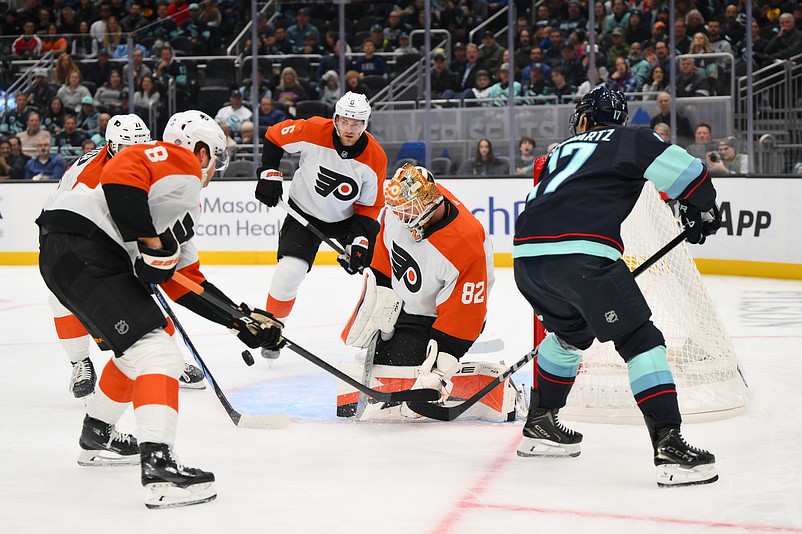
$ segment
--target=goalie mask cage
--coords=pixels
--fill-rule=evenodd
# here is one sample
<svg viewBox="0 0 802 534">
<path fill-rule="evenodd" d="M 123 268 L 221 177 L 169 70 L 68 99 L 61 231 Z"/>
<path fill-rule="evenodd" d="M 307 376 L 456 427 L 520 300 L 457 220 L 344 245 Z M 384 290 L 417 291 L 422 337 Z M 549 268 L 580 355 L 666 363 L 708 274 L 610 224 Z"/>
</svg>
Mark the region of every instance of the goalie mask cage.
<svg viewBox="0 0 802 534">
<path fill-rule="evenodd" d="M 636 279 L 652 310 L 652 320 L 665 336 L 668 362 L 677 388 L 680 409 L 685 421 L 707 421 L 727 418 L 742 412 L 748 399 L 748 389 L 741 373 L 732 343 L 708 294 L 684 241 Z M 596 342 L 585 352 L 574 386 L 560 415 L 571 420 L 614 423 L 639 423 L 644 421 L 630 390 L 627 366 L 615 349 L 612 342 L 602 343 Z M 633 211 L 623 224 L 622 235 L 625 246 L 624 259 L 632 271 L 681 232 L 681 225 L 651 183 L 647 182 Z M 535 345 L 539 344 L 546 333 L 535 317 Z"/>
</svg>

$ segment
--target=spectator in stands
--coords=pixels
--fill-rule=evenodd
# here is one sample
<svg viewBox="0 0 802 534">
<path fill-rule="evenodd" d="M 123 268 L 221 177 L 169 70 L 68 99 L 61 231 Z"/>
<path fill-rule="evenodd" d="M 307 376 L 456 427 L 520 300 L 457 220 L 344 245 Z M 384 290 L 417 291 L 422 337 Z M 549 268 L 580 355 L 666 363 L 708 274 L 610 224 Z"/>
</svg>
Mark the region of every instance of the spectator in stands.
<svg viewBox="0 0 802 534">
<path fill-rule="evenodd" d="M 732 45 L 722 33 L 722 21 L 723 17 L 720 15 L 716 15 L 708 21 L 707 32 L 711 48 L 714 53 L 720 53 L 733 54 Z M 722 61 L 718 64 L 722 67 L 728 64 Z M 731 68 L 732 64 L 729 64 L 729 68 Z"/>
<path fill-rule="evenodd" d="M 215 121 L 219 124 L 224 123 L 228 125 L 234 138 L 239 137 L 242 122 L 252 119 L 253 114 L 251 110 L 243 106 L 243 98 L 239 90 L 235 90 L 230 95 L 229 104 L 219 109 L 215 117 Z"/>
<path fill-rule="evenodd" d="M 547 96 L 551 94 L 550 70 L 547 78 L 546 72 L 547 66 L 541 63 L 537 63 L 527 67 L 526 72 L 528 76 L 527 82 L 523 87 L 522 94 L 525 96 L 535 96 L 533 97 Z M 527 103 L 534 104 L 544 104 L 544 101 L 527 100 Z"/>
<path fill-rule="evenodd" d="M 30 155 L 35 154 L 37 150 L 37 143 L 39 139 L 45 139 L 49 144 L 52 137 L 48 131 L 41 128 L 40 113 L 33 111 L 28 114 L 26 123 L 27 128 L 17 134 L 21 144 L 23 152 Z"/>
<path fill-rule="evenodd" d="M 98 125 L 96 130 L 88 132 L 91 136 L 92 141 L 98 146 L 102 146 L 106 145 L 107 141 L 106 136 L 106 131 L 108 123 L 112 116 L 108 113 L 100 113 L 98 119 Z"/>
<path fill-rule="evenodd" d="M 62 7 L 59 17 L 58 28 L 58 32 L 62 34 L 71 35 L 79 33 L 79 21 L 76 19 L 75 12 L 69 5 Z"/>
<path fill-rule="evenodd" d="M 490 73 L 487 70 L 483 69 L 476 73 L 475 86 L 465 90 L 460 94 L 460 99 L 465 107 L 474 107 L 492 105 L 486 101 L 490 96 L 492 81 Z"/>
<path fill-rule="evenodd" d="M 625 0 L 613 0 L 611 4 L 611 13 L 605 18 L 605 33 L 611 34 L 615 28 L 621 28 L 622 31 L 626 29 L 628 25 L 629 17 L 628 6 Z"/>
<path fill-rule="evenodd" d="M 629 18 L 627 26 L 625 29 L 625 37 L 626 41 L 630 46 L 636 43 L 642 43 L 650 38 L 651 34 L 650 27 L 651 17 L 647 17 L 641 9 L 631 9 L 629 12 Z"/>
<path fill-rule="evenodd" d="M 317 83 L 321 81 L 324 74 L 329 71 L 332 70 L 339 72 L 339 64 L 340 60 L 339 53 L 340 41 L 338 39 L 333 46 L 334 48 L 332 53 L 322 57 L 315 73 L 313 81 Z M 345 67 L 346 72 L 352 69 L 351 65 L 351 60 L 346 56 Z M 346 49 L 346 54 L 350 53 L 350 48 L 348 45 Z"/>
<path fill-rule="evenodd" d="M 190 75 L 187 65 L 175 58 L 174 51 L 169 45 L 164 45 L 161 50 L 161 60 L 158 64 L 156 70 L 156 76 L 165 86 L 169 86 L 170 79 L 174 80 L 176 85 L 177 100 L 182 108 L 186 109 L 191 105 L 195 84 L 195 79 Z"/>
<path fill-rule="evenodd" d="M 457 79 L 457 75 L 446 66 L 446 59 L 444 51 L 438 49 L 433 54 L 433 65 L 431 71 L 431 83 L 432 99 L 451 99 L 455 97 L 459 90 L 459 85 Z"/>
<path fill-rule="evenodd" d="M 656 124 L 653 128 L 654 132 L 662 139 L 667 143 L 671 143 L 671 133 L 669 125 L 661 122 Z"/>
<path fill-rule="evenodd" d="M 373 40 L 368 37 L 363 40 L 362 49 L 363 47 L 363 56 L 356 59 L 353 64 L 353 69 L 363 75 L 370 75 L 387 76 L 388 72 L 386 64 L 382 57 L 375 55 L 375 44 Z"/>
<path fill-rule="evenodd" d="M 50 78 L 53 83 L 60 85 L 66 85 L 69 81 L 69 74 L 75 71 L 81 72 L 78 66 L 74 61 L 72 57 L 69 53 L 65 52 L 59 55 L 55 66 L 50 75 Z"/>
<path fill-rule="evenodd" d="M 695 133 L 695 137 L 694 142 L 689 145 L 686 149 L 690 154 L 705 161 L 707 153 L 716 150 L 716 146 L 712 140 L 712 129 L 710 125 L 705 123 L 700 123 L 696 126 Z"/>
<path fill-rule="evenodd" d="M 651 71 L 649 79 L 642 87 L 641 92 L 646 93 L 652 93 L 644 95 L 644 100 L 656 100 L 658 93 L 666 91 L 669 87 L 668 78 L 664 69 L 660 64 L 655 64 Z"/>
<path fill-rule="evenodd" d="M 114 68 L 110 61 L 110 52 L 104 48 L 99 48 L 97 55 L 97 62 L 91 65 L 91 68 L 86 69 L 84 78 L 89 81 L 95 84 L 95 87 L 99 87 L 107 81 L 111 72 Z"/>
<path fill-rule="evenodd" d="M 10 179 L 11 166 L 8 162 L 9 157 L 11 154 L 11 146 L 9 141 L 5 139 L 0 139 L 0 181 L 5 181 Z"/>
<path fill-rule="evenodd" d="M 7 135 L 9 134 L 14 135 L 27 129 L 27 120 L 28 114 L 36 109 L 29 105 L 29 97 L 22 91 L 18 91 L 14 97 L 15 104 L 3 114 L 0 124 L 0 133 Z"/>
<path fill-rule="evenodd" d="M 161 97 L 152 74 L 147 74 L 142 77 L 140 84 L 140 89 L 135 92 L 134 99 L 135 113 L 144 118 L 149 118 L 152 110 L 156 119 L 160 109 Z"/>
<path fill-rule="evenodd" d="M 189 16 L 189 6 L 186 0 L 172 0 L 168 7 L 168 13 L 175 21 L 177 26 L 180 27 L 183 23 Z"/>
<path fill-rule="evenodd" d="M 521 78 L 524 83 L 528 82 L 531 78 L 529 73 L 532 68 L 540 68 L 547 81 L 550 80 L 550 74 L 551 68 L 543 62 L 543 56 L 542 49 L 538 46 L 533 46 L 530 52 L 529 60 L 526 66 L 522 66 L 522 73 Z"/>
<path fill-rule="evenodd" d="M 42 55 L 42 41 L 35 33 L 35 25 L 33 21 L 29 20 L 23 24 L 23 34 L 14 41 L 12 45 L 12 53 L 19 58 L 24 59 L 29 59 L 36 58 Z"/>
<path fill-rule="evenodd" d="M 346 71 L 344 92 L 350 91 L 356 93 L 365 95 L 369 100 L 373 95 L 372 91 L 362 82 L 359 72 L 352 70 Z"/>
<path fill-rule="evenodd" d="M 25 165 L 25 179 L 37 181 L 44 180 L 59 180 L 65 171 L 66 166 L 64 161 L 59 155 L 51 155 L 50 150 L 50 139 L 43 136 L 35 139 L 35 157 L 31 158 Z"/>
<path fill-rule="evenodd" d="M 693 36 L 697 33 L 707 33 L 707 29 L 705 23 L 705 19 L 701 11 L 696 8 L 694 8 L 687 11 L 684 18 L 686 25 L 688 35 Z"/>
<path fill-rule="evenodd" d="M 675 41 L 677 54 L 687 54 L 691 44 L 691 38 L 688 34 L 686 22 L 683 18 L 677 18 L 674 25 Z"/>
<path fill-rule="evenodd" d="M 250 121 L 246 121 L 242 123 L 240 130 L 239 137 L 234 137 L 238 144 L 236 151 L 238 157 L 251 155 L 253 154 L 254 134 L 254 123 Z"/>
<path fill-rule="evenodd" d="M 650 48 L 656 49 L 657 43 L 668 43 L 668 38 L 666 32 L 667 25 L 661 21 L 656 21 L 652 26 L 650 38 L 649 38 L 641 43 L 644 50 Z"/>
<path fill-rule="evenodd" d="M 131 2 L 131 0 L 110 0 L 111 6 L 110 4 L 111 14 L 119 20 L 128 14 L 128 6 Z"/>
<path fill-rule="evenodd" d="M 79 24 L 79 28 L 78 35 L 72 38 L 72 43 L 70 48 L 70 52 L 73 57 L 80 58 L 93 58 L 97 56 L 98 50 L 98 42 L 91 36 L 89 22 L 85 21 L 81 21 Z"/>
<path fill-rule="evenodd" d="M 466 46 L 466 63 L 458 73 L 458 78 L 463 90 L 472 88 L 476 86 L 476 75 L 478 71 L 483 70 L 487 71 L 487 64 L 483 57 L 481 57 L 479 49 L 477 45 L 471 43 Z"/>
<path fill-rule="evenodd" d="M 272 98 L 273 91 L 267 80 L 265 80 L 264 69 L 262 66 L 257 66 L 257 100 L 261 100 L 261 98 L 266 97 Z M 243 79 L 242 85 L 238 88 L 243 97 L 243 104 L 251 108 L 253 100 L 251 95 L 252 89 L 252 85 L 250 77 Z"/>
<path fill-rule="evenodd" d="M 268 37 L 268 46 L 266 52 L 269 55 L 287 55 L 292 54 L 293 47 L 287 35 L 287 29 L 282 26 L 278 25 L 275 29 L 272 39 Z"/>
<path fill-rule="evenodd" d="M 721 34 L 732 44 L 738 43 L 745 39 L 746 33 L 746 27 L 738 20 L 739 10 L 737 4 L 731 3 L 725 7 L 723 18 L 719 18 L 721 21 Z M 711 43 L 713 40 L 711 33 Z M 737 49 L 732 50 L 737 53 Z"/>
<path fill-rule="evenodd" d="M 612 30 L 612 45 L 607 49 L 606 56 L 606 66 L 612 71 L 615 67 L 615 62 L 617 57 L 622 57 L 626 58 L 629 54 L 630 48 L 625 39 L 625 31 L 621 28 L 617 27 Z"/>
<path fill-rule="evenodd" d="M 595 0 L 594 5 L 594 17 L 595 21 L 594 28 L 594 32 L 596 36 L 596 40 L 599 41 L 607 37 L 607 30 L 606 23 L 608 15 L 607 7 L 605 2 L 601 0 Z M 583 7 L 583 11 L 587 12 L 587 9 Z"/>
<path fill-rule="evenodd" d="M 640 86 L 648 82 L 651 76 L 651 71 L 656 61 L 656 56 L 653 49 L 648 49 L 648 55 L 642 51 L 642 44 L 635 42 L 630 47 L 630 53 L 627 59 L 627 63 L 630 69 L 638 79 Z"/>
<path fill-rule="evenodd" d="M 565 71 L 562 67 L 557 67 L 551 70 L 551 77 L 552 83 L 551 94 L 557 96 L 560 103 L 568 103 L 574 101 L 570 98 L 574 96 L 577 90 L 576 86 L 568 83 Z"/>
<path fill-rule="evenodd" d="M 52 52 L 56 56 L 67 51 L 68 47 L 68 41 L 59 34 L 59 30 L 56 23 L 52 22 L 48 25 L 47 34 L 42 40 L 42 53 Z"/>
<path fill-rule="evenodd" d="M 57 95 L 61 100 L 66 111 L 73 111 L 77 110 L 85 98 L 93 99 L 89 90 L 81 84 L 81 75 L 80 71 L 76 69 L 68 74 L 68 83 L 60 87 L 57 92 Z"/>
<path fill-rule="evenodd" d="M 97 147 L 93 141 L 89 138 L 88 138 L 83 141 L 83 142 L 81 146 L 82 154 L 85 154 L 91 151 L 96 149 Z"/>
<path fill-rule="evenodd" d="M 97 90 L 95 94 L 95 100 L 99 105 L 104 106 L 112 115 L 126 112 L 122 108 L 123 93 L 127 93 L 128 90 L 123 81 L 120 72 L 114 68 L 110 73 L 107 81 L 101 86 Z"/>
<path fill-rule="evenodd" d="M 466 46 L 464 42 L 458 41 L 455 44 L 452 50 L 452 59 L 447 68 L 458 75 L 458 82 L 462 87 L 461 74 L 467 62 L 467 57 Z"/>
<path fill-rule="evenodd" d="M 387 24 L 382 31 L 384 40 L 394 49 L 398 48 L 400 45 L 399 39 L 401 35 L 405 33 L 408 35 L 412 28 L 410 25 L 403 21 L 401 17 L 402 13 L 399 9 L 393 9 L 389 14 Z"/>
<path fill-rule="evenodd" d="M 11 179 L 19 180 L 25 178 L 25 166 L 30 157 L 22 152 L 22 147 L 19 138 L 15 136 L 10 136 L 8 140 L 10 147 L 10 154 L 5 157 L 5 161 L 8 167 L 8 174 Z"/>
<path fill-rule="evenodd" d="M 304 41 L 304 45 L 302 49 L 299 53 L 309 55 L 321 55 L 325 54 L 325 50 L 323 46 L 319 43 L 314 35 L 310 33 L 306 36 Z"/>
<path fill-rule="evenodd" d="M 109 16 L 106 20 L 106 30 L 100 43 L 100 45 L 112 54 L 117 47 L 123 42 L 121 27 L 117 18 L 113 16 Z"/>
<path fill-rule="evenodd" d="M 544 62 L 552 68 L 557 67 L 562 59 L 561 49 L 563 45 L 563 41 L 562 34 L 558 28 L 549 28 L 548 39 L 543 45 Z"/>
<path fill-rule="evenodd" d="M 779 30 L 775 37 L 770 40 L 762 54 L 758 57 L 761 61 L 762 66 L 775 60 L 782 60 L 787 59 L 802 53 L 802 32 L 796 27 L 793 15 L 789 12 L 783 12 L 779 17 Z"/>
<path fill-rule="evenodd" d="M 142 49 L 138 48 L 134 48 L 132 55 L 133 60 L 131 64 L 124 64 L 122 71 L 122 79 L 127 83 L 129 76 L 129 72 L 133 69 L 134 85 L 135 87 L 139 87 L 142 81 L 145 76 L 152 76 L 152 71 L 148 65 L 143 62 L 144 54 Z"/>
<path fill-rule="evenodd" d="M 98 130 L 99 114 L 95 108 L 94 99 L 90 96 L 85 96 L 81 101 L 79 113 L 76 116 L 77 127 L 83 130 L 89 134 Z"/>
<path fill-rule="evenodd" d="M 382 26 L 379 24 L 375 24 L 371 26 L 369 35 L 367 38 L 373 41 L 375 46 L 375 50 L 379 52 L 383 52 L 388 51 L 389 46 L 388 42 L 384 39 Z M 364 50 L 364 43 L 362 47 Z"/>
<path fill-rule="evenodd" d="M 48 103 L 41 117 L 41 127 L 47 129 L 53 137 L 62 131 L 64 118 L 66 115 L 61 99 L 57 96 L 53 96 Z"/>
<path fill-rule="evenodd" d="M 281 71 L 280 82 L 276 89 L 276 100 L 284 104 L 289 107 L 292 114 L 293 109 L 297 102 L 310 99 L 304 87 L 299 84 L 297 73 L 293 67 L 286 67 Z"/>
<path fill-rule="evenodd" d="M 660 122 L 667 124 L 672 127 L 671 112 L 672 99 L 670 94 L 666 92 L 662 92 L 657 95 L 656 101 L 659 113 L 651 118 L 649 126 L 653 129 L 656 124 Z M 677 124 L 676 128 L 677 138 L 677 144 L 683 147 L 687 146 L 692 140 L 694 136 L 692 128 L 689 119 L 678 110 L 676 112 Z"/>
<path fill-rule="evenodd" d="M 614 68 L 607 78 L 606 85 L 608 88 L 624 92 L 631 101 L 633 93 L 638 92 L 641 86 L 640 81 L 629 68 L 628 64 L 624 58 L 619 56 L 615 60 Z"/>
<path fill-rule="evenodd" d="M 193 54 L 198 55 L 208 55 L 211 37 L 211 32 L 205 21 L 201 18 L 198 4 L 193 3 L 189 5 L 189 15 L 179 26 L 179 34 L 188 37 L 192 43 Z"/>
<path fill-rule="evenodd" d="M 492 72 L 498 69 L 502 62 L 502 56 L 505 49 L 497 43 L 494 33 L 488 30 L 483 33 L 482 44 L 479 50 L 481 58 L 484 60 L 485 67 Z"/>
<path fill-rule="evenodd" d="M 240 16 L 238 4 L 237 0 L 218 0 L 216 3 L 220 11 L 221 17 L 220 30 L 222 34 L 234 34 L 239 23 Z"/>
<path fill-rule="evenodd" d="M 393 51 L 399 55 L 404 54 L 420 54 L 419 50 L 410 44 L 410 38 L 409 34 L 405 33 L 400 33 L 398 40 L 398 47 Z"/>
<path fill-rule="evenodd" d="M 296 23 L 291 26 L 287 29 L 287 37 L 293 48 L 293 53 L 300 53 L 304 46 L 305 37 L 310 33 L 314 35 L 317 42 L 320 42 L 320 34 L 318 28 L 309 23 L 310 11 L 308 7 L 303 7 L 296 12 Z"/>
<path fill-rule="evenodd" d="M 700 70 L 698 70 L 694 64 L 694 59 L 689 57 L 682 57 L 679 61 L 679 71 L 676 86 L 677 97 L 700 97 L 711 96 L 712 80 Z"/>
<path fill-rule="evenodd" d="M 48 82 L 48 74 L 47 69 L 43 68 L 33 68 L 34 83 L 27 93 L 28 99 L 31 104 L 41 111 L 46 110 L 49 102 L 52 97 L 56 96 L 57 90 L 52 87 Z"/>
<path fill-rule="evenodd" d="M 585 71 L 580 60 L 576 56 L 576 49 L 570 40 L 564 40 L 561 50 L 561 60 L 555 65 L 565 69 L 567 82 L 572 85 L 577 86 L 583 82 L 585 78 Z"/>
<path fill-rule="evenodd" d="M 567 38 L 575 30 L 580 29 L 584 31 L 587 27 L 587 20 L 584 15 L 587 10 L 583 10 L 579 0 L 569 0 L 567 10 L 567 15 L 559 23 L 558 27 L 562 34 L 563 38 Z"/>
<path fill-rule="evenodd" d="M 287 116 L 285 112 L 274 108 L 272 98 L 264 97 L 260 100 L 259 117 L 259 127 L 268 127 L 283 121 L 287 119 Z"/>
<path fill-rule="evenodd" d="M 493 106 L 504 106 L 508 105 L 508 101 L 510 90 L 510 80 L 509 63 L 502 63 L 496 74 L 497 82 L 490 87 L 490 91 L 487 97 L 492 100 L 489 104 Z M 513 97 L 521 96 L 522 92 L 522 87 L 519 82 L 513 80 Z"/>
<path fill-rule="evenodd" d="M 106 23 L 111 14 L 110 6 L 106 1 L 99 6 L 99 16 L 88 21 L 91 24 L 89 32 L 92 37 L 100 44 L 102 41 L 107 29 Z"/>
<path fill-rule="evenodd" d="M 54 145 L 60 154 L 70 156 L 74 156 L 80 154 L 80 148 L 83 142 L 87 137 L 86 133 L 76 128 L 76 119 L 74 115 L 66 115 L 64 119 L 64 129 L 54 137 Z"/>
<path fill-rule="evenodd" d="M 747 174 L 749 171 L 748 155 L 737 153 L 737 140 L 733 137 L 728 137 L 719 141 L 717 153 L 720 158 L 712 158 L 712 154 L 708 154 L 707 161 L 708 167 L 712 175 L 729 174 Z"/>
<path fill-rule="evenodd" d="M 176 21 L 169 15 L 167 3 L 162 1 L 159 4 L 157 8 L 157 17 L 153 22 L 149 23 L 148 37 L 152 37 L 157 39 L 166 40 L 175 34 L 178 28 Z"/>
<path fill-rule="evenodd" d="M 657 62 L 663 69 L 667 77 L 669 76 L 670 72 L 670 53 L 668 45 L 666 42 L 657 42 L 655 45 L 655 53 L 657 58 Z"/>
<path fill-rule="evenodd" d="M 529 60 L 529 55 L 533 47 L 533 45 L 530 30 L 524 29 L 517 35 L 520 42 L 520 45 L 516 47 L 513 54 L 515 66 L 515 79 L 521 79 L 522 68 L 531 62 Z"/>
<path fill-rule="evenodd" d="M 99 18 L 99 11 L 94 0 L 79 0 L 78 5 L 76 5 L 76 18 L 81 22 L 83 21 L 91 23 Z"/>
<path fill-rule="evenodd" d="M 330 114 L 333 114 L 334 108 L 342 93 L 340 89 L 339 77 L 336 71 L 330 70 L 323 75 L 320 88 L 319 87 L 320 96 L 319 100 L 325 104 Z"/>
<path fill-rule="evenodd" d="M 122 31 L 126 33 L 134 32 L 142 28 L 148 24 L 147 19 L 142 14 L 142 6 L 137 2 L 132 2 L 129 8 L 128 13 L 119 20 Z"/>
<path fill-rule="evenodd" d="M 474 161 L 466 160 L 460 168 L 458 174 L 463 174 L 479 176 L 490 176 L 508 174 L 509 170 L 506 165 L 495 157 L 490 139 L 483 138 L 478 141 L 473 160 Z"/>
<path fill-rule="evenodd" d="M 519 154 L 515 160 L 515 175 L 532 175 L 534 169 L 535 155 L 534 150 L 536 146 L 536 142 L 533 138 L 526 136 L 522 136 L 518 144 Z"/>
</svg>

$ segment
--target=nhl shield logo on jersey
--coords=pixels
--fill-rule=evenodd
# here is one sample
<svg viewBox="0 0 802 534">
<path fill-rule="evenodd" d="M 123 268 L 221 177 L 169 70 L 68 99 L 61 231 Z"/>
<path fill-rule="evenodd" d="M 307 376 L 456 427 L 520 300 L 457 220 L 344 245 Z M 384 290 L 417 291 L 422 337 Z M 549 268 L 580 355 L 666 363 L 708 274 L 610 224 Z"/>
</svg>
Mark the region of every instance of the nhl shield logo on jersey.
<svg viewBox="0 0 802 534">
<path fill-rule="evenodd" d="M 125 335 L 129 330 L 129 326 L 125 320 L 121 320 L 116 323 L 114 327 L 118 334 L 123 335 Z"/>
<path fill-rule="evenodd" d="M 605 318 L 608 323 L 613 323 L 618 321 L 618 317 L 616 312 L 615 310 L 611 310 L 605 313 Z"/>
<path fill-rule="evenodd" d="M 348 176 L 336 172 L 330 169 L 320 167 L 315 185 L 316 192 L 322 196 L 325 197 L 331 194 L 340 201 L 350 201 L 357 197 L 359 190 L 358 186 L 355 180 Z"/>
<path fill-rule="evenodd" d="M 393 243 L 391 254 L 392 268 L 394 277 L 398 280 L 402 280 L 409 291 L 414 293 L 420 290 L 421 286 L 421 270 L 419 266 L 408 252 L 395 243 Z"/>
</svg>

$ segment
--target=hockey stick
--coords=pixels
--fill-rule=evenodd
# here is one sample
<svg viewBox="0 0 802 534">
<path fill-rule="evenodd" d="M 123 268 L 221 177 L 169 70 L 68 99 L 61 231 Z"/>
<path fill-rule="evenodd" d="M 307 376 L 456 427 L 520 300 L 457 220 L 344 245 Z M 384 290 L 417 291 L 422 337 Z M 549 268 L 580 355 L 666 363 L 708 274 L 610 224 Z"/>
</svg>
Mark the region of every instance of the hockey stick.
<svg viewBox="0 0 802 534">
<path fill-rule="evenodd" d="M 250 415 L 244 415 L 233 408 L 200 356 L 186 332 L 180 323 L 158 287 L 154 285 L 153 289 L 157 299 L 172 321 L 176 329 L 180 334 L 189 351 L 204 373 L 208 381 L 212 386 L 218 398 L 235 426 L 244 428 L 277 429 L 284 428 L 290 424 L 289 416 L 282 414 Z"/>
<path fill-rule="evenodd" d="M 499 338 L 495 338 L 482 341 L 476 341 L 468 350 L 466 354 L 480 354 L 498 352 L 504 349 L 505 345 L 503 340 Z"/>
<path fill-rule="evenodd" d="M 278 206 L 287 212 L 287 214 L 294 218 L 298 222 L 314 234 L 320 239 L 326 243 L 339 254 L 345 254 L 345 251 L 341 245 L 327 236 L 319 229 L 310 223 L 309 221 L 282 199 L 279 199 Z"/>
<path fill-rule="evenodd" d="M 504 372 L 464 402 L 455 406 L 447 407 L 442 405 L 425 402 L 408 402 L 408 406 L 412 411 L 429 418 L 444 421 L 453 421 L 497 387 L 503 384 L 506 379 L 537 356 L 537 349 L 530 352 Z M 687 237 L 687 231 L 683 231 L 633 271 L 633 276 L 637 277 L 669 252 Z"/>
<path fill-rule="evenodd" d="M 405 390 L 393 392 L 383 392 L 368 387 L 339 370 L 289 339 L 284 337 L 287 347 L 312 363 L 320 367 L 336 377 L 377 400 L 385 402 L 402 401 L 426 401 L 435 400 L 440 397 L 439 391 L 432 389 Z M 179 272 L 174 272 L 172 279 L 197 295 L 219 311 L 232 319 L 234 324 L 239 323 L 252 324 L 259 328 L 259 324 L 249 316 L 243 314 L 241 310 L 211 293 L 206 292 L 202 286 L 194 282 Z"/>
</svg>

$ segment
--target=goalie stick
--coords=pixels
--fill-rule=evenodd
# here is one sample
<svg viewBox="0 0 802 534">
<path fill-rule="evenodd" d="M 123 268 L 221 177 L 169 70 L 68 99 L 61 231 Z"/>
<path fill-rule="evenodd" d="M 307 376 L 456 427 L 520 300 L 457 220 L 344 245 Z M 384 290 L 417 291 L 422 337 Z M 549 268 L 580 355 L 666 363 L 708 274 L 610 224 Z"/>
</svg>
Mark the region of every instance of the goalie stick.
<svg viewBox="0 0 802 534">
<path fill-rule="evenodd" d="M 339 379 L 377 400 L 385 402 L 419 401 L 423 402 L 437 399 L 441 396 L 439 391 L 432 389 L 403 390 L 392 392 L 383 392 L 368 387 L 331 365 L 286 337 L 283 337 L 287 347 L 312 363 L 325 370 Z M 227 315 L 236 323 L 252 324 L 259 328 L 259 323 L 243 313 L 238 308 L 210 293 L 205 292 L 204 288 L 178 272 L 174 272 L 172 279 L 184 287 L 196 294 L 219 311 Z"/>
<path fill-rule="evenodd" d="M 320 239 L 328 244 L 333 250 L 342 255 L 345 254 L 344 248 L 339 244 L 327 236 L 319 229 L 309 222 L 309 221 L 282 199 L 279 199 L 278 206 L 284 210 L 298 222 L 314 234 Z"/>
<path fill-rule="evenodd" d="M 537 356 L 536 349 L 526 355 L 472 396 L 460 404 L 449 407 L 438 404 L 433 404 L 426 402 L 407 402 L 408 406 L 412 411 L 429 418 L 444 421 L 452 421 L 461 415 L 497 387 L 503 384 L 506 379 Z M 687 238 L 687 231 L 683 231 L 639 266 L 632 273 L 636 278 Z"/>
<path fill-rule="evenodd" d="M 212 375 L 197 351 L 189 337 L 158 287 L 154 285 L 153 289 L 157 299 L 162 307 L 169 316 L 191 354 L 202 370 L 220 402 L 235 425 L 242 428 L 276 429 L 285 428 L 290 424 L 289 416 L 282 414 L 244 415 L 235 410 Z"/>
</svg>

